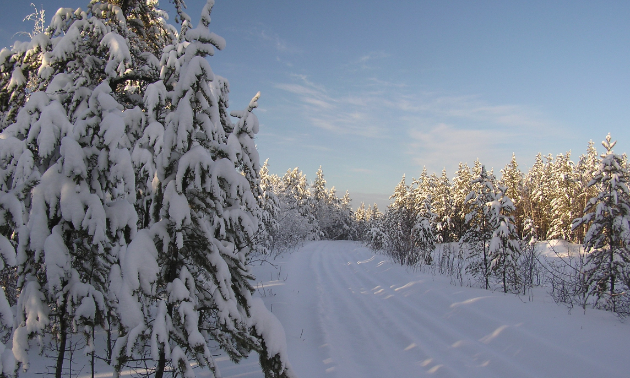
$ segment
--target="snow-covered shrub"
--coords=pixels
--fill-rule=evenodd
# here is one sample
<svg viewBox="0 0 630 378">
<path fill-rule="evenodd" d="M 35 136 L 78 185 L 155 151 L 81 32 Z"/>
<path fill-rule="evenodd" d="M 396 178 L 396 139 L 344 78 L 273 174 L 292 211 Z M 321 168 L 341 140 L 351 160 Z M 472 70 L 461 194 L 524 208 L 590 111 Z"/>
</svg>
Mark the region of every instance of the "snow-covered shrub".
<svg viewBox="0 0 630 378">
<path fill-rule="evenodd" d="M 577 306 L 585 310 L 589 303 L 591 295 L 589 288 L 589 281 L 586 273 L 587 269 L 587 256 L 583 249 L 579 246 L 571 245 L 567 245 L 565 250 L 551 244 L 547 247 L 556 255 L 551 258 L 545 258 L 545 267 L 549 273 L 547 278 L 550 289 L 550 296 L 558 303 L 564 303 L 570 308 Z"/>
</svg>

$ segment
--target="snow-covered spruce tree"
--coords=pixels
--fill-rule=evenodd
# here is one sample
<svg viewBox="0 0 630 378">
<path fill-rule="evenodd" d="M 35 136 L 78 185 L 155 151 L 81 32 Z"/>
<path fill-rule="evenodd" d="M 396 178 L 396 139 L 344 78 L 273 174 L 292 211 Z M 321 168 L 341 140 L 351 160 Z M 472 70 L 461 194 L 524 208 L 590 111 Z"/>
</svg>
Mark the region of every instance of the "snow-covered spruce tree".
<svg viewBox="0 0 630 378">
<path fill-rule="evenodd" d="M 416 215 L 414 211 L 414 206 L 413 195 L 406 183 L 406 178 L 404 174 L 401 180 L 390 197 L 393 201 L 388 207 L 387 213 L 381 222 L 383 233 L 387 236 L 384 244 L 387 246 L 387 253 L 392 257 L 394 261 L 402 265 L 406 264 L 411 261 L 408 257 L 412 254 L 413 250 L 412 230 L 416 221 Z"/>
<path fill-rule="evenodd" d="M 602 143 L 606 151 L 601 157 L 599 167 L 589 185 L 597 188 L 599 192 L 596 197 L 591 198 L 585 208 L 583 217 L 575 219 L 573 226 L 574 229 L 583 224 L 591 224 L 584 239 L 584 247 L 587 254 L 587 275 L 590 292 L 596 296 L 598 305 L 602 305 L 609 310 L 617 311 L 618 303 L 628 302 L 627 291 L 630 287 L 630 224 L 630 192 L 628 186 L 629 178 L 627 170 L 623 166 L 623 157 L 614 153 L 613 148 L 616 143 L 611 141 L 610 133 Z M 624 312 L 629 311 L 625 307 Z"/>
<path fill-rule="evenodd" d="M 326 188 L 326 182 L 321 165 L 316 173 L 316 177 L 311 185 L 309 201 L 310 209 L 309 211 L 314 217 L 321 233 L 321 237 L 325 239 L 337 239 L 343 232 L 342 225 L 339 224 L 340 220 L 340 215 L 338 210 L 340 202 L 333 187 L 329 192 Z"/>
<path fill-rule="evenodd" d="M 311 198 L 306 176 L 297 166 L 296 168 L 288 170 L 282 178 L 278 196 L 281 202 L 281 220 L 278 228 L 291 232 L 285 233 L 288 239 L 295 241 L 295 245 L 301 242 L 309 240 L 319 240 L 321 237 L 321 232 L 315 216 L 311 211 Z"/>
<path fill-rule="evenodd" d="M 316 173 L 316 177 L 311 186 L 311 195 L 314 201 L 313 204 L 316 213 L 319 209 L 317 208 L 320 207 L 328 200 L 328 194 L 326 188 L 326 180 L 325 180 L 322 167 L 320 166 Z"/>
<path fill-rule="evenodd" d="M 512 214 L 519 235 L 524 235 L 524 200 L 523 196 L 524 184 L 524 178 L 523 174 L 519 168 L 514 152 L 511 161 L 501 171 L 502 176 L 499 182 L 502 185 L 506 187 L 506 191 L 505 195 L 511 199 L 515 208 Z"/>
<path fill-rule="evenodd" d="M 321 165 L 316 173 L 316 178 L 311 185 L 310 190 L 310 195 L 308 201 L 310 207 L 309 212 L 315 219 L 319 229 L 321 238 L 332 240 L 351 239 L 355 236 L 353 226 L 352 211 L 350 205 L 351 200 L 347 192 L 341 199 L 337 197 L 335 188 L 333 187 L 329 190 L 326 189 L 326 182 Z"/>
<path fill-rule="evenodd" d="M 348 191 L 345 192 L 343 197 L 337 198 L 333 187 L 330 192 L 330 194 L 336 204 L 335 209 L 335 216 L 334 229 L 335 231 L 330 233 L 332 240 L 356 240 L 357 236 L 355 232 L 354 221 L 354 215 L 351 204 L 352 200 Z"/>
<path fill-rule="evenodd" d="M 578 218 L 582 218 L 585 215 L 584 210 L 586 207 L 590 198 L 596 197 L 598 193 L 596 185 L 588 186 L 598 168 L 599 164 L 599 157 L 593 141 L 589 141 L 586 153 L 580 156 L 576 169 L 576 179 L 578 183 L 579 191 L 579 196 L 574 202 L 574 214 L 576 214 Z M 583 244 L 586 233 L 589 227 L 589 224 L 583 224 L 580 226 L 572 229 L 577 241 Z"/>
<path fill-rule="evenodd" d="M 466 229 L 466 223 L 465 218 L 467 213 L 466 209 L 467 209 L 466 199 L 472 188 L 471 186 L 472 176 L 470 169 L 467 164 L 460 162 L 456 173 L 452 181 L 451 191 L 453 200 L 453 207 L 451 221 L 455 241 L 456 240 L 460 240 L 464 234 Z"/>
<path fill-rule="evenodd" d="M 513 202 L 507 195 L 507 187 L 499 185 L 494 192 L 494 199 L 487 204 L 490 211 L 490 222 L 492 229 L 492 238 L 488 250 L 491 268 L 501 279 L 504 292 L 507 293 L 509 287 L 518 289 L 519 279 L 517 268 L 520 251 L 519 239 L 513 217 L 511 214 L 515 209 Z"/>
<path fill-rule="evenodd" d="M 10 156 L 15 152 L 19 152 L 21 146 L 13 144 L 11 140 L 4 139 L 0 133 L 0 270 L 3 280 L 0 290 L 0 340 L 9 340 L 14 321 L 14 316 L 10 306 L 15 299 L 8 301 L 5 290 L 16 287 L 14 280 L 16 260 L 16 246 L 18 245 L 20 231 L 23 236 L 25 232 L 24 217 L 24 207 L 22 201 L 35 182 L 31 180 L 11 180 L 17 166 L 17 160 Z M 15 369 L 15 362 L 12 350 L 0 342 L 0 377 L 11 376 Z M 14 150 L 16 146 L 18 150 Z"/>
<path fill-rule="evenodd" d="M 277 185 L 278 177 L 270 174 L 268 167 L 268 160 L 266 160 L 260 169 L 259 175 L 260 179 L 260 186 L 259 205 L 261 210 L 262 222 L 256 237 L 256 243 L 257 253 L 263 255 L 267 255 L 274 252 L 274 244 L 275 238 L 279 230 L 278 219 L 280 215 L 280 202 L 274 190 L 275 185 Z"/>
<path fill-rule="evenodd" d="M 481 279 L 486 289 L 489 289 L 489 281 L 491 270 L 491 259 L 489 247 L 493 236 L 494 227 L 492 221 L 493 214 L 489 205 L 495 200 L 495 180 L 494 176 L 486 171 L 485 166 L 481 166 L 480 174 L 471 181 L 473 189 L 466 198 L 466 203 L 469 210 L 465 217 L 466 223 L 466 230 L 461 240 L 462 243 L 467 243 L 469 250 L 468 258 L 470 262 L 466 269 L 473 276 Z"/>
<path fill-rule="evenodd" d="M 383 215 L 380 211 L 377 204 L 375 203 L 371 206 L 371 210 L 369 206 L 368 208 L 369 214 L 369 220 L 370 224 L 372 224 L 378 221 Z"/>
<path fill-rule="evenodd" d="M 0 122 L 4 171 L 3 193 L 19 199 L 27 222 L 22 228 L 16 221 L 11 226 L 19 239 L 18 254 L 19 296 L 13 346 L 15 357 L 24 368 L 28 367 L 29 338 L 38 337 L 41 343 L 49 341 L 44 336 L 48 333 L 55 335 L 53 346 L 56 351 L 56 376 L 62 376 L 66 347 L 75 333 L 83 334 L 86 340 L 86 351 L 94 355 L 93 334 L 96 326 L 106 326 L 108 275 L 117 253 L 135 236 L 137 216 L 134 207 L 136 199 L 135 175 L 130 150 L 144 126 L 142 111 L 133 104 L 137 95 L 133 86 L 122 87 L 124 76 L 140 72 L 148 78 L 158 78 L 155 56 L 129 46 L 143 46 L 143 37 L 130 30 L 119 8 L 107 4 L 93 2 L 87 12 L 63 8 L 56 13 L 46 31 L 0 52 Z M 144 13 L 159 25 L 162 21 L 152 5 Z M 169 34 L 152 34 L 154 40 L 167 41 Z"/>
<path fill-rule="evenodd" d="M 436 242 L 441 243 L 448 243 L 455 240 L 453 222 L 453 218 L 455 214 L 455 207 L 451 183 L 444 168 L 440 178 L 436 178 L 435 182 L 436 182 L 432 196 L 432 207 L 433 211 L 436 215 L 435 224 Z"/>
<path fill-rule="evenodd" d="M 435 247 L 436 239 L 434 232 L 434 226 L 436 215 L 432 212 L 431 201 L 431 195 L 428 195 L 423 201 L 423 202 L 417 205 L 417 213 L 415 223 L 411 231 L 411 235 L 413 242 L 414 249 L 408 258 L 408 265 L 415 265 L 419 263 L 430 265 L 433 259 L 432 254 Z"/>
<path fill-rule="evenodd" d="M 389 198 L 394 200 L 388 208 L 387 213 L 376 222 L 377 227 L 372 227 L 370 234 L 372 248 L 380 246 L 390 255 L 395 262 L 405 265 L 430 264 L 432 260 L 431 254 L 435 243 L 434 223 L 435 217 L 431 209 L 431 196 L 428 191 L 429 187 L 422 184 L 425 178 L 428 182 L 428 176 L 425 171 L 421 179 L 413 181 L 413 188 L 406 185 L 404 175 L 394 190 L 394 194 Z"/>
<path fill-rule="evenodd" d="M 362 201 L 360 205 L 354 213 L 354 231 L 357 240 L 362 241 L 368 241 L 368 233 L 370 222 L 371 208 L 369 207 L 366 209 L 365 205 Z"/>
<path fill-rule="evenodd" d="M 575 168 L 573 163 L 570 159 L 570 152 L 557 155 L 552 167 L 551 198 L 551 206 L 550 210 L 551 216 L 550 225 L 547 238 L 552 239 L 558 238 L 570 241 L 574 241 L 571 225 L 573 220 L 578 216 L 574 202 L 579 199 L 579 187 L 577 178 L 575 176 Z"/>
<path fill-rule="evenodd" d="M 382 250 L 386 250 L 387 246 L 387 236 L 385 233 L 385 228 L 386 216 L 380 212 L 376 203 L 372 207 L 367 228 L 366 242 L 369 247 L 377 251 Z"/>
<path fill-rule="evenodd" d="M 258 158 L 252 139 L 259 126 L 251 110 L 256 107 L 255 99 L 245 111 L 232 114 L 240 119 L 232 125 L 227 114 L 227 81 L 214 76 L 205 57 L 225 44 L 222 39 L 208 31 L 212 0 L 203 9 L 199 26 L 193 28 L 180 0 L 175 0 L 181 32 L 166 24 L 154 1 L 92 2 L 86 12 L 63 8 L 58 11 L 47 31 L 0 53 L 0 118 L 2 165 L 2 199 L 11 204 L 10 217 L 3 211 L 0 225 L 11 228 L 11 245 L 18 243 L 19 296 L 12 352 L 25 369 L 28 365 L 29 338 L 46 341 L 46 333 L 53 332 L 57 353 L 56 375 L 61 377 L 66 343 L 75 332 L 85 334 L 88 352 L 93 351 L 93 329 L 117 324 L 119 336 L 111 353 L 118 370 L 129 359 L 150 355 L 156 365 L 155 376 L 162 376 L 167 368 L 187 376 L 194 375 L 188 359 L 215 369 L 207 343 L 214 339 L 236 361 L 252 350 L 258 350 L 266 376 L 291 376 L 279 323 L 252 294 L 247 257 L 261 218 L 258 203 Z M 105 314 L 115 313 L 108 325 Z M 16 211 L 22 211 L 23 226 Z"/>
<path fill-rule="evenodd" d="M 536 157 L 534 164 L 526 176 L 525 181 L 525 217 L 531 218 L 534 222 L 536 233 L 541 240 L 546 240 L 550 225 L 551 219 L 550 212 L 553 189 L 552 178 L 553 156 L 550 154 L 544 158 L 539 152 Z"/>
</svg>

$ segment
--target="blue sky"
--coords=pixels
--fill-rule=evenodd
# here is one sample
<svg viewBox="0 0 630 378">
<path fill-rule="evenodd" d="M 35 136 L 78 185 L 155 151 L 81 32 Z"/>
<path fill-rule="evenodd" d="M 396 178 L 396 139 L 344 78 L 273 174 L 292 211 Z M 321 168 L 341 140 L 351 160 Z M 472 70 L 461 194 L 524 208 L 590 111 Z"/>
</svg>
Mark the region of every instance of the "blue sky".
<svg viewBox="0 0 630 378">
<path fill-rule="evenodd" d="M 270 158 L 271 172 L 281 174 L 289 168 L 299 166 L 311 180 L 321 164 L 329 186 L 335 186 L 340 194 L 349 189 L 355 203 L 387 197 L 403 174 L 416 178 L 424 167 L 439 174 L 444 167 L 451 178 L 460 160 L 471 165 L 476 158 L 496 172 L 508 163 L 514 152 L 523 171 L 531 165 L 537 152 L 557 154 L 571 150 L 574 162 L 592 138 L 598 145 L 609 131 L 618 142 L 617 152 L 628 151 L 630 112 L 630 1 L 369 1 L 217 0 L 212 16 L 211 29 L 226 39 L 227 47 L 210 59 L 214 72 L 229 79 L 231 86 L 231 109 L 244 108 L 251 97 L 261 90 L 259 117 L 262 129 L 257 142 L 262 159 Z M 10 45 L 15 31 L 28 31 L 32 25 L 21 21 L 32 9 L 27 1 L 0 1 L 0 46 Z M 86 8 L 87 0 L 40 0 L 49 18 L 59 6 Z M 188 12 L 195 20 L 204 0 L 188 0 Z"/>
</svg>

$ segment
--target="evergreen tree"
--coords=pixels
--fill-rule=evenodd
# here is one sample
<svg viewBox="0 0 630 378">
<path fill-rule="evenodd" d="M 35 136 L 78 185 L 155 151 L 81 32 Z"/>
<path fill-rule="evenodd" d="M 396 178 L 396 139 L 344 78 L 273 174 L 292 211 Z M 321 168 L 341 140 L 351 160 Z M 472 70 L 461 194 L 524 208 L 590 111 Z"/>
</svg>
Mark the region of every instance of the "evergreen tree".
<svg viewBox="0 0 630 378">
<path fill-rule="evenodd" d="M 326 181 L 324 177 L 323 171 L 321 165 L 316 173 L 316 178 L 311 186 L 311 195 L 315 201 L 316 204 L 321 204 L 326 202 L 329 198 L 326 188 Z"/>
<path fill-rule="evenodd" d="M 466 228 L 466 223 L 465 219 L 467 212 L 466 198 L 472 190 L 471 184 L 472 180 L 472 175 L 467 164 L 460 162 L 456 173 L 453 179 L 452 189 L 453 205 L 452 223 L 455 237 L 457 241 L 464 235 Z"/>
<path fill-rule="evenodd" d="M 519 279 L 517 271 L 517 263 L 520 252 L 519 238 L 513 216 L 509 215 L 514 212 L 515 208 L 513 202 L 507 195 L 507 187 L 499 185 L 494 192 L 494 200 L 488 203 L 490 220 L 489 220 L 492 230 L 492 238 L 488 250 L 490 264 L 493 271 L 498 273 L 501 278 L 504 292 L 507 293 L 509 285 L 517 289 Z"/>
<path fill-rule="evenodd" d="M 322 238 L 333 240 L 338 239 L 347 239 L 349 235 L 349 228 L 348 220 L 344 219 L 344 210 L 342 210 L 342 200 L 336 197 L 336 191 L 334 187 L 328 191 L 326 188 L 326 182 L 321 165 L 316 174 L 316 178 L 311 186 L 310 197 L 311 213 L 315 217 L 318 226 L 321 231 Z"/>
<path fill-rule="evenodd" d="M 526 199 L 525 216 L 533 220 L 536 229 L 536 233 L 543 241 L 547 238 L 550 222 L 551 221 L 549 211 L 551 207 L 552 177 L 551 171 L 552 165 L 552 155 L 547 155 L 545 163 L 543 156 L 539 153 L 537 156 L 534 164 L 526 176 L 525 193 Z"/>
<path fill-rule="evenodd" d="M 153 359 L 157 378 L 162 376 L 168 366 L 182 375 L 193 376 L 191 360 L 216 372 L 208 344 L 216 343 L 236 361 L 256 349 L 266 376 L 293 376 L 283 345 L 265 338 L 281 331 L 277 321 L 252 294 L 251 272 L 247 264 L 261 220 L 258 155 L 253 140 L 259 125 L 252 111 L 256 106 L 257 95 L 245 110 L 230 114 L 239 120 L 232 124 L 227 111 L 228 82 L 213 74 L 206 57 L 224 46 L 223 39 L 208 31 L 212 0 L 204 6 L 198 27 L 193 27 L 181 0 L 174 0 L 181 26 L 179 31 L 167 24 L 155 1 L 113 0 L 90 3 L 87 12 L 62 8 L 56 13 L 47 31 L 0 53 L 0 137 L 3 166 L 0 197 L 0 226 L 3 262 L 9 266 L 12 249 L 17 244 L 18 285 L 19 291 L 12 352 L 19 363 L 27 369 L 29 340 L 53 332 L 57 353 L 56 376 L 61 377 L 67 345 L 77 333 L 86 339 L 86 352 L 94 354 L 94 328 L 102 326 L 115 341 L 108 338 L 107 354 L 118 371 L 131 359 Z M 0 312 L 6 316 L 0 295 Z"/>
<path fill-rule="evenodd" d="M 374 203 L 371 208 L 370 214 L 369 217 L 370 222 L 375 222 L 379 220 L 383 215 L 380 211 L 376 203 Z"/>
<path fill-rule="evenodd" d="M 524 191 L 524 176 L 518 166 L 515 155 L 513 154 L 512 159 L 501 172 L 502 176 L 499 182 L 500 186 L 505 186 L 506 190 L 505 195 L 513 201 L 514 209 L 512 214 L 518 235 L 524 235 L 524 218 L 525 214 L 523 193 Z"/>
<path fill-rule="evenodd" d="M 268 158 L 260 169 L 260 195 L 259 200 L 262 217 L 261 227 L 259 227 L 255 244 L 260 254 L 266 255 L 272 252 L 274 248 L 274 243 L 279 230 L 278 218 L 280 214 L 280 202 L 273 188 L 277 183 L 269 172 Z"/>
<path fill-rule="evenodd" d="M 440 178 L 436 178 L 435 182 L 436 182 L 432 196 L 432 207 L 433 211 L 436 215 L 435 222 L 436 241 L 440 243 L 449 243 L 456 239 L 454 229 L 453 219 L 455 216 L 455 211 L 454 198 L 452 193 L 452 189 L 450 181 L 444 168 Z"/>
<path fill-rule="evenodd" d="M 282 178 L 282 182 L 280 190 L 280 199 L 286 204 L 286 208 L 292 212 L 294 211 L 297 213 L 289 217 L 290 221 L 300 225 L 298 228 L 303 235 L 299 237 L 299 241 L 310 240 L 319 240 L 322 235 L 315 215 L 313 212 L 312 200 L 307 183 L 306 175 L 296 167 L 288 170 Z M 298 219 L 299 216 L 304 219 Z"/>
<path fill-rule="evenodd" d="M 429 265 L 432 263 L 432 253 L 435 247 L 436 240 L 433 229 L 434 229 L 433 225 L 436 215 L 432 212 L 431 203 L 431 196 L 429 195 L 418 207 L 415 223 L 412 228 L 411 235 L 414 249 L 408 258 L 408 265 L 415 265 L 419 263 L 423 263 Z"/>
<path fill-rule="evenodd" d="M 431 197 L 427 183 L 429 178 L 425 170 L 421 179 L 413 181 L 412 187 L 407 186 L 403 175 L 401 182 L 397 185 L 391 198 L 393 202 L 388 208 L 387 213 L 381 217 L 376 213 L 374 217 L 374 225 L 371 230 L 371 244 L 375 249 L 384 248 L 396 262 L 402 264 L 413 265 L 425 263 L 430 264 L 432 260 L 431 254 L 434 248 L 435 242 L 434 225 L 436 217 L 431 208 Z"/>
<path fill-rule="evenodd" d="M 426 167 L 423 167 L 423 171 L 418 179 L 412 179 L 412 183 L 410 188 L 411 194 L 410 192 L 411 198 L 410 199 L 413 203 L 419 209 L 413 209 L 418 213 L 420 207 L 424 206 L 424 203 L 428 197 L 432 194 L 432 183 L 429 175 L 428 175 Z"/>
<path fill-rule="evenodd" d="M 578 215 L 574 212 L 575 206 L 574 202 L 579 199 L 579 189 L 578 182 L 575 176 L 574 164 L 570 159 L 570 151 L 565 154 L 561 154 L 557 155 L 552 168 L 551 195 L 551 206 L 550 210 L 551 214 L 550 225 L 547 237 L 550 239 L 559 238 L 569 241 L 573 241 L 571 227 L 572 222 Z"/>
<path fill-rule="evenodd" d="M 61 377 L 68 343 L 73 334 L 81 332 L 87 341 L 85 351 L 94 357 L 94 327 L 108 327 L 104 314 L 109 314 L 107 281 L 110 269 L 120 248 L 124 248 L 135 235 L 137 227 L 135 173 L 130 152 L 144 125 L 141 112 L 131 101 L 137 88 L 118 86 L 127 80 L 126 75 L 140 71 L 156 75 L 146 80 L 157 79 L 158 72 L 150 66 L 158 60 L 151 53 L 141 54 L 128 46 L 143 44 L 143 38 L 127 28 L 126 20 L 117 13 L 118 7 L 103 8 L 94 4 L 89 13 L 62 8 L 55 15 L 45 33 L 34 35 L 30 42 L 16 43 L 11 50 L 3 49 L 0 55 L 0 126 L 3 138 L 18 146 L 7 158 L 16 160 L 18 170 L 9 171 L 7 178 L 26 189 L 20 198 L 27 221 L 19 239 L 18 271 L 20 296 L 17 306 L 16 328 L 13 339 L 13 353 L 24 368 L 28 367 L 28 339 L 52 332 L 56 337 L 56 376 Z"/>
<path fill-rule="evenodd" d="M 586 214 L 581 218 L 575 219 L 573 228 L 576 228 L 583 224 L 591 224 L 584 239 L 584 248 L 587 253 L 588 281 L 591 293 L 596 295 L 598 301 L 605 300 L 605 307 L 617 312 L 617 304 L 626 290 L 630 288 L 628 278 L 630 259 L 630 192 L 628 188 L 629 177 L 627 170 L 623 166 L 623 157 L 614 153 L 612 148 L 616 145 L 608 134 L 606 138 L 602 143 L 606 151 L 601 157 L 599 167 L 589 185 L 598 188 L 598 195 L 590 199 L 584 211 Z M 625 287 L 617 284 L 621 280 Z"/>
<path fill-rule="evenodd" d="M 355 233 L 358 240 L 362 241 L 366 240 L 367 235 L 368 231 L 368 227 L 370 223 L 370 216 L 371 210 L 368 206 L 368 209 L 365 208 L 365 205 L 362 201 L 360 205 L 354 213 L 354 221 Z"/>
<path fill-rule="evenodd" d="M 485 166 L 482 166 L 479 175 L 471 181 L 473 189 L 466 198 L 469 209 L 469 211 L 466 215 L 466 231 L 461 241 L 468 244 L 470 250 L 469 255 L 470 263 L 467 267 L 468 272 L 476 277 L 480 277 L 482 280 L 486 289 L 489 289 L 489 281 L 491 270 L 490 243 L 493 237 L 494 226 L 492 209 L 489 205 L 495 200 L 495 192 L 494 177 L 485 170 Z"/>
<path fill-rule="evenodd" d="M 15 140 L 0 138 L 0 178 L 0 275 L 4 278 L 0 290 L 0 332 L 1 340 L 9 340 L 14 322 L 14 317 L 11 307 L 15 302 L 15 284 L 14 279 L 16 262 L 16 248 L 19 244 L 20 236 L 25 238 L 25 210 L 22 202 L 35 182 L 32 175 L 22 176 L 17 179 L 10 180 L 17 175 L 15 171 L 18 166 L 19 158 L 24 152 L 19 144 L 14 144 Z M 15 366 L 15 360 L 12 350 L 6 347 L 4 343 L 0 342 L 0 377 L 12 376 Z"/>
<path fill-rule="evenodd" d="M 584 211 L 590 199 L 597 196 L 597 186 L 588 186 L 598 168 L 599 164 L 599 157 L 593 141 L 589 141 L 586 154 L 581 155 L 578 163 L 576 167 L 576 179 L 578 183 L 579 191 L 579 195 L 574 202 L 575 207 L 574 212 L 578 218 L 582 218 L 585 214 Z M 590 224 L 582 224 L 582 225 L 573 229 L 576 240 L 583 244 L 585 235 Z"/>
<path fill-rule="evenodd" d="M 413 249 L 412 231 L 416 221 L 416 214 L 414 210 L 415 205 L 414 200 L 414 194 L 407 185 L 405 176 L 404 174 L 401 180 L 394 190 L 394 194 L 390 198 L 394 202 L 388 207 L 387 217 L 383 224 L 385 229 L 383 230 L 387 237 L 386 243 L 389 253 L 395 261 L 401 264 L 408 264 L 408 257 L 412 255 Z"/>
<path fill-rule="evenodd" d="M 335 235 L 334 239 L 339 240 L 351 240 L 356 239 L 356 235 L 353 234 L 354 226 L 354 214 L 352 210 L 351 202 L 352 200 L 348 191 L 346 191 L 341 199 L 338 200 L 338 204 L 336 212 L 337 223 L 336 227 L 337 231 L 337 235 Z"/>
</svg>

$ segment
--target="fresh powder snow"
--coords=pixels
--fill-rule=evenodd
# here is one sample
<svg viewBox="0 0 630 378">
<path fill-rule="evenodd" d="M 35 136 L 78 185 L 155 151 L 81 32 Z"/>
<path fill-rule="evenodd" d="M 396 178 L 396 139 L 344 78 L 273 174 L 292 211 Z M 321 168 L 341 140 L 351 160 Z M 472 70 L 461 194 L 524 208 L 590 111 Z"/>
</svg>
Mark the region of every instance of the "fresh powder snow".
<svg viewBox="0 0 630 378">
<path fill-rule="evenodd" d="M 282 256 L 272 262 L 276 267 L 267 264 L 253 267 L 257 278 L 257 293 L 283 324 L 287 338 L 289 358 L 297 375 L 302 378 L 336 377 L 355 378 L 466 377 L 627 377 L 630 367 L 630 360 L 626 356 L 630 343 L 630 325 L 606 311 L 573 309 L 554 303 L 542 287 L 536 291 L 533 301 L 512 294 L 454 285 L 447 276 L 417 272 L 393 263 L 386 256 L 378 254 L 356 242 L 338 241 L 310 242 L 296 252 Z M 216 359 L 224 377 L 263 377 L 254 357 L 235 366 L 223 357 Z"/>
</svg>

